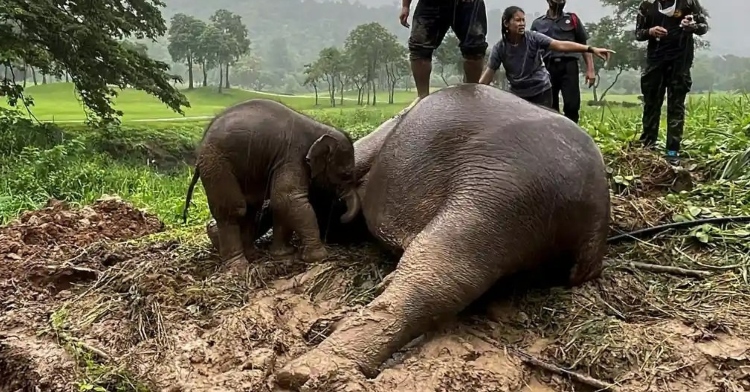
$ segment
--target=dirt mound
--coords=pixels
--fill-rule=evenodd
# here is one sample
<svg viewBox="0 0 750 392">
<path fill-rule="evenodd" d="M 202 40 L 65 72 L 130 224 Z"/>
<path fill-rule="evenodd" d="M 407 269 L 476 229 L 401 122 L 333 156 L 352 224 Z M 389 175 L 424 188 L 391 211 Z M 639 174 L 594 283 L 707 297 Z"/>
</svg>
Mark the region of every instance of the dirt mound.
<svg viewBox="0 0 750 392">
<path fill-rule="evenodd" d="M 38 338 L 36 334 L 54 322 L 50 316 L 60 303 L 71 296 L 76 286 L 96 281 L 100 275 L 99 270 L 115 262 L 110 254 L 101 252 L 105 242 L 133 239 L 163 230 L 163 224 L 155 217 L 138 210 L 116 198 L 106 196 L 92 205 L 79 209 L 72 209 L 68 204 L 51 199 L 45 207 L 37 211 L 24 213 L 19 219 L 0 229 L 0 390 L 58 390 L 72 390 L 76 375 L 76 362 L 56 340 Z"/>
<path fill-rule="evenodd" d="M 158 232 L 163 227 L 156 219 L 114 198 L 74 211 L 58 201 L 0 229 L 0 285 L 3 314 L 0 318 L 0 390 L 39 389 L 47 391 L 93 390 L 146 391 L 275 391 L 274 373 L 288 361 L 317 346 L 338 321 L 372 299 L 382 278 L 393 268 L 393 260 L 374 247 L 350 248 L 332 247 L 330 260 L 311 267 L 297 261 L 278 262 L 265 257 L 256 260 L 246 277 L 229 273 L 213 251 L 201 226 L 193 233 L 166 233 L 135 241 L 122 241 Z M 750 260 L 745 242 L 734 241 L 708 247 L 688 236 L 661 238 L 612 247 L 603 278 L 572 290 L 558 288 L 519 292 L 491 301 L 488 306 L 461 315 L 408 345 L 385 364 L 374 380 L 342 378 L 343 374 L 322 380 L 309 391 L 555 391 L 596 390 L 589 385 L 614 384 L 619 391 L 707 390 L 738 391 L 750 389 L 750 288 L 744 279 Z M 640 181 L 638 189 L 616 193 L 613 221 L 639 226 L 669 219 L 650 181 Z M 635 266 L 632 262 L 652 262 L 671 269 L 654 272 Z M 650 213 L 642 206 L 655 204 Z"/>
<path fill-rule="evenodd" d="M 87 266 L 79 256 L 96 245 L 108 241 L 118 241 L 136 238 L 163 230 L 163 225 L 157 218 L 136 209 L 115 197 L 104 197 L 91 206 L 73 211 L 65 202 L 51 200 L 41 210 L 23 213 L 19 219 L 0 229 L 0 262 L 3 266 L 0 270 L 0 293 L 18 288 L 17 278 L 22 276 L 24 281 L 30 281 L 35 292 L 42 295 L 46 292 L 52 294 L 68 288 L 75 282 L 92 280 L 96 278 L 96 268 L 102 265 Z M 114 260 L 100 260 L 105 266 Z M 5 298 L 13 299 L 14 295 L 9 295 Z"/>
</svg>

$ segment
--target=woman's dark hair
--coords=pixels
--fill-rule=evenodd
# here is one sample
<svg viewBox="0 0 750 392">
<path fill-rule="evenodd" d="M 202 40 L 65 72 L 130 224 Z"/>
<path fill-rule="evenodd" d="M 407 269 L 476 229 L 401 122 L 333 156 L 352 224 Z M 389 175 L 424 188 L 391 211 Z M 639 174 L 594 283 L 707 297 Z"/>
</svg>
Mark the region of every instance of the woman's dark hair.
<svg viewBox="0 0 750 392">
<path fill-rule="evenodd" d="M 510 6 L 505 9 L 502 15 L 501 24 L 501 32 L 503 40 L 507 40 L 509 32 L 509 28 L 504 25 L 509 22 L 518 11 L 525 14 L 524 10 L 517 6 Z"/>
</svg>

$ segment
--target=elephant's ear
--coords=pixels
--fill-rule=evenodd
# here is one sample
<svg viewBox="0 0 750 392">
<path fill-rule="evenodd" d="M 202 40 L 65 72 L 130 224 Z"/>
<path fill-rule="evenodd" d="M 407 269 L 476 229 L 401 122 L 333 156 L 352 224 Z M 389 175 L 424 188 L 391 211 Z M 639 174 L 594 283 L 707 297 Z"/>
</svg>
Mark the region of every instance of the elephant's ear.
<svg viewBox="0 0 750 392">
<path fill-rule="evenodd" d="M 311 169 L 311 176 L 314 178 L 324 172 L 327 166 L 330 154 L 336 146 L 336 140 L 331 136 L 327 135 L 323 135 L 316 140 L 310 148 L 306 156 L 306 160 Z"/>
</svg>

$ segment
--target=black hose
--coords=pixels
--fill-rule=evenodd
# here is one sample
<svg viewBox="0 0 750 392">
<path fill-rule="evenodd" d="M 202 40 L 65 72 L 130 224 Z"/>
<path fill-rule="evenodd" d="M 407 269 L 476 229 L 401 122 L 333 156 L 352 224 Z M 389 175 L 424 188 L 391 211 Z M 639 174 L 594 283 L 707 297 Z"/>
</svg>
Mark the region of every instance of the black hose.
<svg viewBox="0 0 750 392">
<path fill-rule="evenodd" d="M 680 228 L 687 228 L 701 225 L 702 224 L 716 224 L 727 223 L 750 222 L 750 216 L 733 216 L 731 217 L 719 217 L 700 219 L 690 221 L 676 222 L 654 226 L 612 236 L 607 239 L 607 243 L 616 243 L 626 239 L 634 239 L 642 235 L 655 233 L 671 229 Z"/>
</svg>

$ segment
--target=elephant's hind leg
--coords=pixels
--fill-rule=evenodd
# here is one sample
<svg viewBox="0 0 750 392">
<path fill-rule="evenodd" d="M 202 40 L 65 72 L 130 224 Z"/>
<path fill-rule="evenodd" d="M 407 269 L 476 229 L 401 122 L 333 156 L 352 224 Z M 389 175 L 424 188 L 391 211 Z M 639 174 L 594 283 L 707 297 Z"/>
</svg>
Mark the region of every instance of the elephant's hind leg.
<svg viewBox="0 0 750 392">
<path fill-rule="evenodd" d="M 247 203 L 247 208 L 245 216 L 240 219 L 240 229 L 241 237 L 245 258 L 248 260 L 254 260 L 258 255 L 255 248 L 255 240 L 257 236 L 258 224 L 258 213 L 259 209 Z"/>
<path fill-rule="evenodd" d="M 247 206 L 245 198 L 236 179 L 229 168 L 223 168 L 227 165 L 200 166 L 202 180 L 211 214 L 215 217 L 218 236 L 220 258 L 225 262 L 229 263 L 234 270 L 248 266 L 248 262 L 244 254 L 244 250 L 241 224 L 247 214 Z"/>
<path fill-rule="evenodd" d="M 335 373 L 342 367 L 355 368 L 369 376 L 375 376 L 380 365 L 408 342 L 429 330 L 437 320 L 455 315 L 491 287 L 503 271 L 493 259 L 506 256 L 498 252 L 502 236 L 497 236 L 489 222 L 462 216 L 460 222 L 436 218 L 409 244 L 383 293 L 356 315 L 350 317 L 315 349 L 286 365 L 278 374 L 278 383 L 285 388 L 298 388 L 310 379 Z"/>
</svg>

